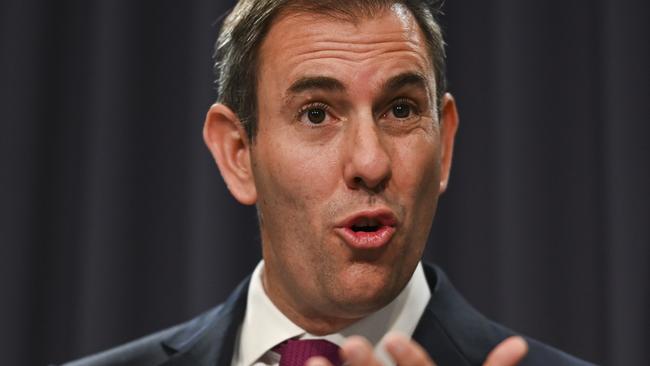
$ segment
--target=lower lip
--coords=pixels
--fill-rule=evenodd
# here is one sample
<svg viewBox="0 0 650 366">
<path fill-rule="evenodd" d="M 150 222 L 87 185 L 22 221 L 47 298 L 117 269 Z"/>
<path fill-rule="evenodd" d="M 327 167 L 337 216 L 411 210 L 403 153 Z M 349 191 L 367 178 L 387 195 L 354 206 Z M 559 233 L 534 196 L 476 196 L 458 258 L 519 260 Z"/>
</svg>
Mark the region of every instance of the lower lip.
<svg viewBox="0 0 650 366">
<path fill-rule="evenodd" d="M 337 230 L 349 246 L 358 249 L 373 249 L 382 247 L 388 244 L 392 237 L 395 231 L 395 228 L 391 226 L 381 226 L 379 229 L 373 232 L 353 231 L 350 227 L 338 228 Z"/>
</svg>

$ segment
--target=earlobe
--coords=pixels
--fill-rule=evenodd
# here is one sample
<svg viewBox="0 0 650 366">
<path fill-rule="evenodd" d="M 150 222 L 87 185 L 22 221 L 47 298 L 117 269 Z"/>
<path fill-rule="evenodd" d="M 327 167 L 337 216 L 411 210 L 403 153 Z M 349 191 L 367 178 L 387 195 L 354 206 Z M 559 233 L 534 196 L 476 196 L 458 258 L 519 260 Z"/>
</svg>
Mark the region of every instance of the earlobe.
<svg viewBox="0 0 650 366">
<path fill-rule="evenodd" d="M 218 103 L 211 106 L 207 113 L 203 131 L 204 142 L 210 151 L 230 192 L 240 203 L 248 205 L 256 204 L 257 195 L 252 172 L 249 140 L 237 115 L 229 108 L 222 104 Z"/>
<path fill-rule="evenodd" d="M 456 105 L 455 100 L 451 94 L 446 93 L 443 98 L 440 116 L 440 141 L 441 147 L 440 151 L 441 155 L 440 160 L 440 171 L 441 169 L 439 193 L 445 192 L 448 186 L 452 161 L 453 150 L 455 137 L 459 122 L 459 118 Z"/>
</svg>

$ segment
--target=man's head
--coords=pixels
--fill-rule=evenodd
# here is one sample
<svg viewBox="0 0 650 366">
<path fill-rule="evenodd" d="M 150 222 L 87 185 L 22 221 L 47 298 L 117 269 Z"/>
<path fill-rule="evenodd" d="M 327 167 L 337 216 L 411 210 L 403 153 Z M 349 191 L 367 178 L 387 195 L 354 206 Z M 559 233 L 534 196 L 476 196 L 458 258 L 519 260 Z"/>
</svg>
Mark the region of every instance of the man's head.
<svg viewBox="0 0 650 366">
<path fill-rule="evenodd" d="M 439 196 L 446 188 L 457 121 L 456 108 L 450 94 L 439 98 L 436 62 L 431 51 L 431 41 L 413 12 L 404 3 L 379 1 L 353 2 L 331 1 L 327 11 L 318 11 L 306 1 L 285 2 L 283 7 L 271 16 L 254 59 L 254 95 L 240 102 L 255 103 L 256 129 L 244 124 L 235 105 L 230 105 L 226 96 L 207 113 L 204 137 L 232 194 L 243 204 L 257 204 L 265 263 L 265 289 L 276 305 L 295 322 L 312 333 L 330 333 L 382 307 L 395 298 L 408 281 L 422 254 Z M 232 17 L 246 18 L 245 13 L 265 6 L 247 0 Z M 235 18 L 226 20 L 226 32 L 237 27 Z M 376 5 L 360 7 L 361 2 Z M 222 66 L 222 74 L 230 69 Z"/>
</svg>

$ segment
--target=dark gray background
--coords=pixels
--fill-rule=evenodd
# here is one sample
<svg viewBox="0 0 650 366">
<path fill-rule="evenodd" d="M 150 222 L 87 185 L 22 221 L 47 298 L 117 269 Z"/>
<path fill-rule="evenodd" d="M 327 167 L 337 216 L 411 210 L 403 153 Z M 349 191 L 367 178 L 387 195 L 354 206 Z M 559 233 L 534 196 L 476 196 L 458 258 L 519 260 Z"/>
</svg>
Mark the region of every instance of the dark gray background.
<svg viewBox="0 0 650 366">
<path fill-rule="evenodd" d="M 44 0 L 3 0 L 0 5 L 0 334 L 2 365 L 35 365 L 58 362 L 100 350 L 184 320 L 220 302 L 257 262 L 260 254 L 254 209 L 238 205 L 228 193 L 201 139 L 202 118 L 214 98 L 210 56 L 217 29 L 212 23 L 232 4 L 220 1 Z M 440 263 L 468 299 L 491 318 L 591 361 L 614 365 L 644 365 L 650 357 L 650 269 L 649 89 L 648 2 L 640 0 L 546 0 L 448 0 L 443 21 L 448 43 L 449 80 L 460 107 L 461 122 L 450 189 L 442 201 L 425 258 Z"/>
</svg>

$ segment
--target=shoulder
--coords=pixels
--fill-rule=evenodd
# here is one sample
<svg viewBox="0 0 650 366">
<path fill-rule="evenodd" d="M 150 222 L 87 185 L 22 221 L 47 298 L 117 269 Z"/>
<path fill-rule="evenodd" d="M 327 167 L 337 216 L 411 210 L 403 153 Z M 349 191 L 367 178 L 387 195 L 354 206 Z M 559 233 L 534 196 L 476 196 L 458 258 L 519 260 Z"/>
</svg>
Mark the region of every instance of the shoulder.
<svg viewBox="0 0 650 366">
<path fill-rule="evenodd" d="M 562 351 L 529 337 L 525 337 L 529 346 L 529 352 L 526 358 L 522 364 L 522 366 L 540 366 L 545 365 L 568 366 L 589 366 L 593 364 L 577 358 Z"/>
<path fill-rule="evenodd" d="M 433 358 L 444 364 L 481 365 L 490 351 L 503 340 L 518 333 L 485 317 L 471 306 L 453 286 L 445 274 L 439 267 L 425 264 L 425 272 L 432 294 L 431 299 L 414 334 L 414 338 L 423 344 Z M 536 340 L 522 335 L 528 343 L 529 352 L 520 366 L 532 366 L 551 365 L 568 366 L 592 365 Z"/>
<path fill-rule="evenodd" d="M 64 364 L 64 366 L 101 366 L 105 365 L 140 366 L 166 365 L 174 359 L 174 364 L 200 364 L 213 365 L 228 360 L 232 357 L 232 343 L 246 306 L 246 297 L 250 275 L 234 290 L 225 302 L 184 323 L 166 329 L 97 354 L 92 355 Z"/>
<path fill-rule="evenodd" d="M 160 363 L 167 358 L 167 354 L 161 345 L 164 340 L 178 330 L 179 325 L 155 333 L 130 342 L 96 354 L 63 364 L 63 366 L 89 366 L 112 365 L 154 365 Z"/>
<path fill-rule="evenodd" d="M 593 364 L 575 357 L 567 353 L 535 339 L 518 333 L 502 325 L 490 320 L 485 321 L 490 323 L 493 330 L 493 339 L 490 343 L 496 345 L 506 338 L 515 335 L 521 336 L 526 340 L 529 349 L 526 357 L 520 364 L 520 366 L 545 366 L 549 365 L 560 366 L 593 366 Z"/>
<path fill-rule="evenodd" d="M 181 338 L 191 329 L 195 329 L 202 324 L 209 322 L 210 318 L 219 317 L 224 305 L 220 305 L 188 321 L 151 334 L 99 353 L 87 356 L 77 360 L 65 363 L 61 366 L 88 366 L 119 365 L 126 366 L 131 365 L 136 366 L 159 365 L 168 359 L 175 352 L 167 344 L 172 343 L 177 339 Z"/>
</svg>

